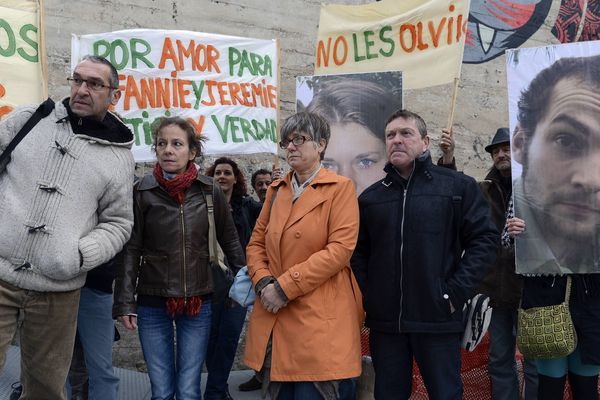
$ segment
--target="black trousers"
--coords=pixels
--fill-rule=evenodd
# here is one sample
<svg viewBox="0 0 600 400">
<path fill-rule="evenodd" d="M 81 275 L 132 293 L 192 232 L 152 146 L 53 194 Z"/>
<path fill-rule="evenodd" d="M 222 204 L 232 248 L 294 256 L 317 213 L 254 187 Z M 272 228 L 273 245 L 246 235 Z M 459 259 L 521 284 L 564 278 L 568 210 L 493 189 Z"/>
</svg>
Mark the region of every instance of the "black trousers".
<svg viewBox="0 0 600 400">
<path fill-rule="evenodd" d="M 412 374 L 413 356 L 416 361 L 431 400 L 462 400 L 463 388 L 460 373 L 461 366 L 460 333 L 401 333 L 397 334 L 380 332 L 370 330 L 370 349 L 375 372 L 375 385 L 374 394 L 376 400 L 409 399 L 412 388 Z"/>
</svg>

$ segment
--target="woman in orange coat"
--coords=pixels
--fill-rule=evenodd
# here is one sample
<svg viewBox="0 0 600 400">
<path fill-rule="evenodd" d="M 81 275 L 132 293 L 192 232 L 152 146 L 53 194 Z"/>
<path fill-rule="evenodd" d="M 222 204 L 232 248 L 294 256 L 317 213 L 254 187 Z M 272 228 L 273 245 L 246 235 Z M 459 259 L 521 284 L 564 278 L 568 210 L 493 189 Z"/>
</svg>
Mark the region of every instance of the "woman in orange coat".
<svg viewBox="0 0 600 400">
<path fill-rule="evenodd" d="M 361 295 L 348 263 L 357 241 L 359 216 L 354 184 L 349 180 L 320 166 L 330 135 L 329 126 L 323 118 L 311 113 L 298 113 L 286 119 L 282 127 L 280 147 L 286 151 L 287 160 L 292 170 L 282 179 L 272 184 L 247 249 L 248 269 L 258 296 L 251 316 L 246 344 L 245 363 L 260 373 L 263 381 L 263 395 L 268 390 L 272 399 L 283 400 L 298 398 L 323 399 L 341 399 L 349 378 L 360 376 L 361 369 L 360 331 L 363 315 Z"/>
</svg>

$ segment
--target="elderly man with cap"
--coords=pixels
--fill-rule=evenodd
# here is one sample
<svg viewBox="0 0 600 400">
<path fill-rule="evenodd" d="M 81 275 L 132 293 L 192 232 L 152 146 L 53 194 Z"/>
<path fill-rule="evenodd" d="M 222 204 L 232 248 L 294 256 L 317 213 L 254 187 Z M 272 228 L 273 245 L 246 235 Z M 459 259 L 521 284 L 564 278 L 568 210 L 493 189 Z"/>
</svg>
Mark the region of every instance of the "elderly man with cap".
<svg viewBox="0 0 600 400">
<path fill-rule="evenodd" d="M 493 399 L 519 399 L 519 386 L 515 358 L 515 350 L 517 315 L 522 287 L 521 278 L 515 274 L 515 264 L 514 251 L 499 246 L 498 255 L 495 263 L 481 284 L 480 291 L 489 296 L 493 310 L 489 331 L 491 338 L 489 350 L 489 361 L 488 368 L 492 386 Z M 478 183 L 490 207 L 492 221 L 500 231 L 504 226 L 507 207 L 512 194 L 510 137 L 508 128 L 499 128 L 490 143 L 485 149 L 491 156 L 493 163 L 484 181 Z M 527 360 L 525 364 L 526 384 L 525 400 L 536 399 L 537 383 L 535 365 Z"/>
</svg>

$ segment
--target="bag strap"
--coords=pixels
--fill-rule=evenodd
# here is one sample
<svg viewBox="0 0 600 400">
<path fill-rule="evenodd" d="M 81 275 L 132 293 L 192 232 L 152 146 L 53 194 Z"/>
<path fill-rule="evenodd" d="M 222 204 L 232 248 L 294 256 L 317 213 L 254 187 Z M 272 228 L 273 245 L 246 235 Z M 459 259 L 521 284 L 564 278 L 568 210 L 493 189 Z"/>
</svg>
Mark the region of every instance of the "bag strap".
<svg viewBox="0 0 600 400">
<path fill-rule="evenodd" d="M 567 277 L 567 280 L 565 292 L 565 298 L 564 302 L 568 305 L 570 300 L 571 286 L 571 277 L 569 274 Z"/>
<path fill-rule="evenodd" d="M 44 118 L 50 114 L 54 108 L 54 101 L 48 97 L 47 101 L 42 102 L 29 119 L 19 131 L 6 148 L 0 155 L 0 166 L 4 166 L 9 163 L 11 153 L 16 147 L 31 130 L 36 125 Z"/>
<path fill-rule="evenodd" d="M 213 197 L 212 193 L 205 193 L 205 197 L 207 205 L 209 228 L 209 258 L 210 262 L 216 264 L 224 271 L 225 273 L 228 269 L 224 262 L 224 255 L 222 250 L 217 240 L 215 220 L 214 217 L 214 208 Z"/>
<path fill-rule="evenodd" d="M 567 275 L 567 279 L 565 292 L 565 296 L 564 303 L 566 303 L 568 305 L 570 301 L 571 287 L 572 284 L 571 277 L 570 275 Z M 521 294 L 521 298 L 519 304 L 519 308 L 522 309 L 522 301 L 523 297 Z"/>
</svg>

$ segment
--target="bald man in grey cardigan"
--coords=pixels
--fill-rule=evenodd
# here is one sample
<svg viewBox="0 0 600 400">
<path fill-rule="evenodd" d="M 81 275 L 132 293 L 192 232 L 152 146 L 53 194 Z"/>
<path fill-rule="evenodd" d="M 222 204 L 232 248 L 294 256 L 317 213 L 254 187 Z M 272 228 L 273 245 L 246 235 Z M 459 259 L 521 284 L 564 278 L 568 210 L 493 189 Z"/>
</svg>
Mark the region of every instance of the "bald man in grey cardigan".
<svg viewBox="0 0 600 400">
<path fill-rule="evenodd" d="M 133 177 L 134 163 L 130 149 L 133 142 L 133 134 L 108 108 L 120 99 L 117 70 L 103 58 L 87 56 L 76 67 L 71 78 L 71 96 L 55 105 L 54 110 L 37 124 L 12 152 L 10 162 L 0 173 L 0 368 L 4 365 L 6 350 L 17 328 L 19 329 L 22 364 L 21 381 L 23 388 L 22 399 L 66 399 L 64 388 L 73 348 L 79 299 L 79 288 L 84 285 L 87 271 L 113 258 L 129 238 L 133 223 L 131 190 Z M 18 108 L 0 123 L 0 154 L 4 151 L 16 134 L 31 116 L 36 106 Z"/>
</svg>

